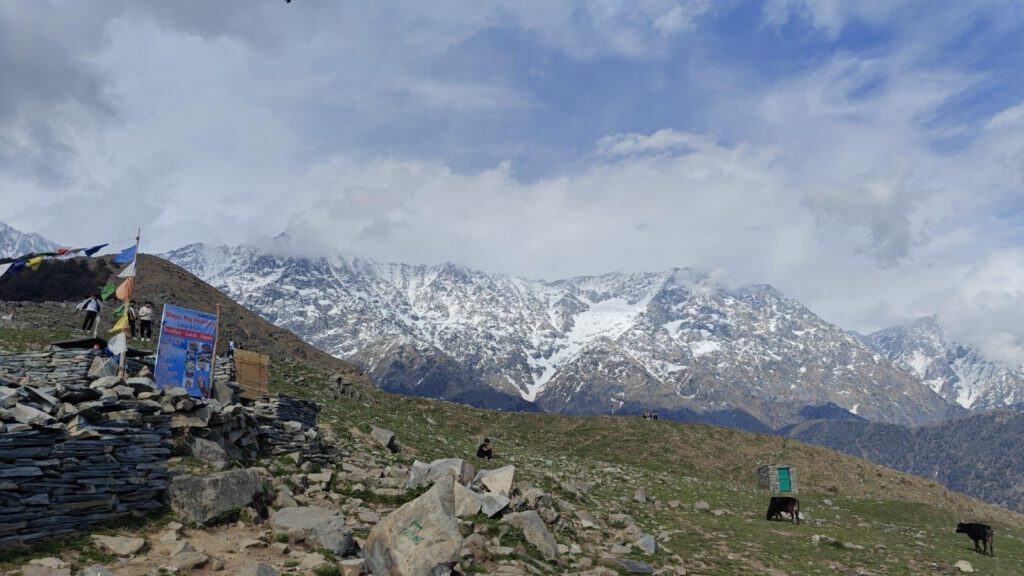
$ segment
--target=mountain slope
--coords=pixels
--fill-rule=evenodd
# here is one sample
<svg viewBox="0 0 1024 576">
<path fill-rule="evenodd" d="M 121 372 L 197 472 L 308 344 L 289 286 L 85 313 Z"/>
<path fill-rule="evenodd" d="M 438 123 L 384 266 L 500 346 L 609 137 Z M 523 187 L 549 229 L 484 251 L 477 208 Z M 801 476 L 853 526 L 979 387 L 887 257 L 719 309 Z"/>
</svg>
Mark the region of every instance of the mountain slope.
<svg viewBox="0 0 1024 576">
<path fill-rule="evenodd" d="M 646 407 L 675 413 L 743 411 L 774 428 L 800 419 L 803 408 L 831 403 L 867 418 L 893 422 L 920 423 L 945 418 L 951 406 L 903 369 L 768 285 L 726 289 L 696 271 L 675 269 L 657 273 L 611 274 L 546 282 L 486 273 L 455 265 L 419 266 L 379 263 L 350 256 L 315 260 L 275 256 L 252 247 L 210 247 L 196 244 L 169 253 L 165 257 L 207 281 L 247 307 L 328 352 L 359 363 L 384 389 L 453 399 L 466 392 L 492 391 L 510 402 L 520 397 L 549 411 L 571 413 L 635 413 Z"/>
<path fill-rule="evenodd" d="M 902 325 L 878 331 L 864 337 L 864 341 L 919 377 L 926 384 L 949 401 L 973 410 L 986 410 L 1008 407 L 1024 403 L 1024 372 L 987 360 L 977 350 L 950 340 L 934 317 L 924 317 Z"/>
<path fill-rule="evenodd" d="M 785 431 L 788 437 L 864 458 L 878 464 L 934 480 L 960 492 L 1017 510 L 1024 510 L 1024 456 L 1020 449 L 1024 442 L 1024 413 L 1006 410 L 979 413 L 931 426 L 916 428 L 880 423 L 861 422 L 815 421 L 798 424 Z"/>
<path fill-rule="evenodd" d="M 0 257 L 14 257 L 33 252 L 41 252 L 50 251 L 56 248 L 56 244 L 37 234 L 33 233 L 24 233 L 0 221 Z"/>
</svg>

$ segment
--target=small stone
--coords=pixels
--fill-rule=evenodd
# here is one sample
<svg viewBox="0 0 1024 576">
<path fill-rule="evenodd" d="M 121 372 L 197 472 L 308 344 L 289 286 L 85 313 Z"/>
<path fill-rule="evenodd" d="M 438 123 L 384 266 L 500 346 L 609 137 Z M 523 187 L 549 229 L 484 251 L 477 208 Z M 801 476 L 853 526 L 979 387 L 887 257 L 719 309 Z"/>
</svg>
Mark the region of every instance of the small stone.
<svg viewBox="0 0 1024 576">
<path fill-rule="evenodd" d="M 120 536 L 112 536 L 94 535 L 92 538 L 93 542 L 114 554 L 120 556 L 128 556 L 136 554 L 142 550 L 147 542 L 142 538 L 136 538 Z"/>
<path fill-rule="evenodd" d="M 965 560 L 959 560 L 954 563 L 954 567 L 961 573 L 971 573 L 975 572 L 973 565 L 969 561 Z"/>
<path fill-rule="evenodd" d="M 694 503 L 694 509 L 697 511 L 705 511 L 705 512 L 710 510 L 710 504 L 705 501 L 698 501 Z"/>
</svg>

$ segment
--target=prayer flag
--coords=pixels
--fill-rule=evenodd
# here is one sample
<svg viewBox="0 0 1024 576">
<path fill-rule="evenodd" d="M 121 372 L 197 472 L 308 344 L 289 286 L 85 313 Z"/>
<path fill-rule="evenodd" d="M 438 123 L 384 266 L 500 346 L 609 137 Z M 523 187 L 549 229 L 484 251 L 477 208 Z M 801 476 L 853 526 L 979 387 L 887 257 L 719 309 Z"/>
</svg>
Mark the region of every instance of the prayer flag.
<svg viewBox="0 0 1024 576">
<path fill-rule="evenodd" d="M 136 252 L 136 246 L 132 246 L 125 249 L 118 254 L 114 259 L 114 263 L 121 264 L 127 264 L 135 260 Z"/>
<path fill-rule="evenodd" d="M 102 244 L 84 250 L 84 254 L 91 257 L 100 250 L 107 246 L 107 244 Z"/>
<path fill-rule="evenodd" d="M 114 311 L 114 315 L 119 317 L 119 316 L 123 315 L 126 311 L 126 306 L 127 302 L 123 303 Z"/>
<path fill-rule="evenodd" d="M 0 264 L 0 277 L 2 277 L 13 264 L 14 263 L 7 263 L 3 264 Z"/>
<path fill-rule="evenodd" d="M 110 333 L 119 332 L 123 332 L 128 325 L 128 318 L 126 314 L 120 318 L 111 328 L 109 331 Z"/>
<path fill-rule="evenodd" d="M 133 260 L 132 263 L 121 272 L 118 276 L 120 278 L 128 278 L 135 277 L 136 273 L 136 264 Z"/>
<path fill-rule="evenodd" d="M 114 294 L 117 288 L 112 282 L 108 282 L 101 290 L 101 300 L 107 300 L 110 296 Z"/>
<path fill-rule="evenodd" d="M 30 259 L 26 262 L 26 266 L 32 269 L 32 270 L 36 270 L 43 261 L 45 257 L 43 256 L 37 256 Z"/>
<path fill-rule="evenodd" d="M 107 347 L 113 354 L 118 355 L 125 353 L 127 350 L 127 341 L 124 330 L 109 339 Z"/>
<path fill-rule="evenodd" d="M 115 293 L 116 297 L 120 300 L 127 300 L 131 295 L 133 289 L 134 283 L 134 277 L 129 277 L 124 280 L 117 288 Z"/>
</svg>

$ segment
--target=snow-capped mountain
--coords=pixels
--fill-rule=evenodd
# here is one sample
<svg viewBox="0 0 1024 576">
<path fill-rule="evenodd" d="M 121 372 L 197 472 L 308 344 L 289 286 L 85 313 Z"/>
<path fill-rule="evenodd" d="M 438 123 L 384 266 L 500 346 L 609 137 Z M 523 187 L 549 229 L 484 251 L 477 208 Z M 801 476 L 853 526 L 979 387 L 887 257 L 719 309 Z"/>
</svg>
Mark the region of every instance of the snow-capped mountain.
<svg viewBox="0 0 1024 576">
<path fill-rule="evenodd" d="M 945 418 L 954 407 L 890 360 L 767 285 L 730 289 L 715 284 L 706 275 L 686 269 L 630 274 L 615 273 L 548 282 L 482 272 L 455 265 L 419 266 L 380 263 L 352 257 L 313 260 L 275 256 L 252 247 L 209 247 L 196 244 L 172 252 L 164 256 L 212 284 L 243 305 L 327 351 L 360 364 L 385 389 L 483 404 L 571 413 L 635 412 L 648 407 L 679 417 L 696 412 L 745 412 L 774 427 L 798 420 L 807 407 L 833 403 L 865 418 L 891 422 L 920 423 Z"/>
<path fill-rule="evenodd" d="M 865 336 L 864 341 L 919 377 L 924 383 L 949 401 L 973 410 L 986 410 L 1024 404 L 1024 372 L 986 359 L 976 349 L 949 340 L 936 318 L 932 316 L 918 319 L 899 326 L 881 330 Z"/>
<path fill-rule="evenodd" d="M 0 221 L 0 257 L 15 257 L 34 252 L 43 252 L 52 250 L 56 248 L 56 244 L 35 233 L 24 233 Z"/>
</svg>

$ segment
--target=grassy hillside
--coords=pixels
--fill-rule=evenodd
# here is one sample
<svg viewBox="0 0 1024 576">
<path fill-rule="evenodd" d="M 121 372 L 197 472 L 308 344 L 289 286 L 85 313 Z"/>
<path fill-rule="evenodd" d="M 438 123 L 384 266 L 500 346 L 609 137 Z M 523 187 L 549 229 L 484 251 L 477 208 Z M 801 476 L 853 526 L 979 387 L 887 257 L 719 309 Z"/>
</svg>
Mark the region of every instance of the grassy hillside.
<svg viewBox="0 0 1024 576">
<path fill-rule="evenodd" d="M 221 351 L 229 338 L 244 343 L 247 348 L 267 353 L 279 360 L 291 358 L 322 368 L 358 377 L 355 367 L 304 342 L 295 335 L 264 320 L 185 270 L 159 257 L 143 254 L 139 256 L 135 301 L 153 300 L 159 306 L 166 303 L 212 312 L 221 305 Z M 109 280 L 116 281 L 113 277 L 123 266 L 113 265 L 110 257 L 90 259 L 81 258 L 44 263 L 37 272 L 26 272 L 6 280 L 0 287 L 0 314 L 13 314 L 11 324 L 18 329 L 6 329 L 9 345 L 22 348 L 37 343 L 82 336 L 73 329 L 81 325 L 81 316 L 72 306 Z M 111 301 L 106 305 L 100 327 L 102 333 L 113 324 L 112 311 L 117 305 Z M 68 285 L 61 280 L 69 277 L 84 278 L 89 281 Z M 139 347 L 148 347 L 141 343 L 135 343 Z"/>
<path fill-rule="evenodd" d="M 790 437 L 861 457 L 886 466 L 938 481 L 956 490 L 1018 510 L 1024 510 L 1024 457 L 1020 448 L 1024 443 L 1024 412 L 1002 410 L 977 414 L 935 425 L 918 428 L 867 422 L 810 422 L 797 425 L 786 431 Z"/>
<path fill-rule="evenodd" d="M 315 398 L 327 405 L 323 417 L 339 436 L 357 435 L 371 423 L 396 430 L 409 458 L 470 457 L 482 436 L 492 437 L 502 458 L 496 464 L 514 463 L 520 476 L 565 495 L 575 480 L 596 483 L 583 507 L 600 518 L 619 512 L 630 514 L 650 532 L 666 537 L 665 547 L 683 558 L 690 574 L 952 574 L 954 561 L 967 558 L 981 574 L 1024 574 L 1024 517 L 953 492 L 934 482 L 880 467 L 861 459 L 780 437 L 752 434 L 724 428 L 627 417 L 571 417 L 549 414 L 491 412 L 445 402 L 370 391 L 360 401 L 336 397 L 332 384 L 314 370 L 298 365 L 276 365 L 273 370 L 272 389 Z M 773 461 L 796 465 L 802 510 L 809 519 L 801 525 L 765 521 L 764 514 L 769 494 L 756 488 L 756 466 Z M 953 532 L 956 522 L 967 519 L 993 523 L 997 528 L 996 559 L 973 554 L 970 540 Z M 633 500 L 635 490 L 642 485 L 659 504 L 641 504 Z M 707 500 L 711 508 L 727 511 L 719 516 L 694 510 L 693 503 Z M 830 536 L 837 544 L 814 544 L 812 535 Z"/>
</svg>

